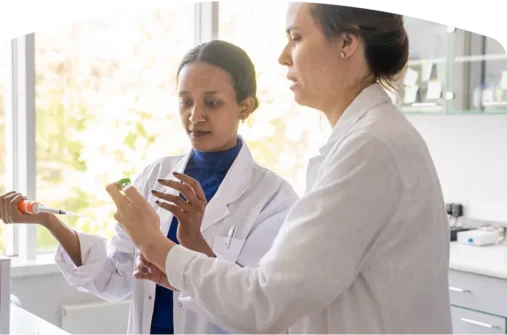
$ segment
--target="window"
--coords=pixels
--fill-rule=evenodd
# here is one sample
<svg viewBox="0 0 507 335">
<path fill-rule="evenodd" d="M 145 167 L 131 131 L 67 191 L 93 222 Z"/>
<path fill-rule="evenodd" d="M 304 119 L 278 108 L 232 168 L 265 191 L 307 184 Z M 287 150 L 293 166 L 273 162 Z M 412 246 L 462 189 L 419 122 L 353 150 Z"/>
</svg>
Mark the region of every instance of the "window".
<svg viewBox="0 0 507 335">
<path fill-rule="evenodd" d="M 7 67 L 7 63 L 8 49 L 5 45 L 0 51 L 0 194 L 4 194 L 7 190 L 5 176 L 6 147 L 5 140 L 5 129 L 6 131 L 5 122 L 6 90 L 5 88 L 10 78 L 8 74 Z M 4 223 L 0 221 L 0 254 L 3 254 L 5 250 L 4 239 L 3 241 Z"/>
<path fill-rule="evenodd" d="M 35 41 L 36 81 L 36 166 L 37 172 L 36 189 L 37 199 L 46 205 L 86 214 L 86 218 L 64 217 L 65 221 L 73 227 L 88 233 L 96 233 L 108 238 L 112 236 L 114 207 L 104 187 L 108 183 L 126 176 L 135 177 L 145 166 L 161 156 L 181 153 L 189 148 L 187 137 L 180 124 L 176 91 L 176 71 L 181 58 L 195 43 L 194 4 L 172 4 L 168 8 L 130 13 L 129 15 L 110 16 L 38 32 Z M 37 235 L 38 252 L 54 250 L 57 241 L 44 229 L 39 228 Z"/>
<path fill-rule="evenodd" d="M 219 6 L 219 38 L 226 40 L 243 48 L 250 56 L 256 68 L 258 84 L 259 109 L 241 126 L 240 131 L 248 142 L 255 160 L 261 165 L 274 171 L 289 181 L 298 193 L 303 194 L 306 182 L 306 168 L 307 160 L 316 153 L 326 137 L 316 129 L 324 124 L 320 112 L 299 106 L 295 103 L 286 78 L 286 68 L 278 64 L 278 58 L 287 41 L 285 31 L 285 21 L 288 2 L 276 1 L 270 3 L 269 11 L 264 4 L 253 2 L 244 2 L 220 1 Z"/>
</svg>

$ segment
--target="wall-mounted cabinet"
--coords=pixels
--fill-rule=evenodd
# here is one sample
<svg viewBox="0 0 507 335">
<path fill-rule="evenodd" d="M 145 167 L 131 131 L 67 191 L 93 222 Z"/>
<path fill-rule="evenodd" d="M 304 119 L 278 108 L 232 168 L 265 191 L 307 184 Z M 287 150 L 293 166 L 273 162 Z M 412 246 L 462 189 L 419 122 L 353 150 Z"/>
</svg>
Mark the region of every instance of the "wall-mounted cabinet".
<svg viewBox="0 0 507 335">
<path fill-rule="evenodd" d="M 405 17 L 405 26 L 409 36 L 410 53 L 407 71 L 403 79 L 401 94 L 396 100 L 402 111 L 408 114 L 507 114 L 507 54 L 501 44 L 494 39 L 467 31 L 428 21 L 409 17 Z"/>
</svg>

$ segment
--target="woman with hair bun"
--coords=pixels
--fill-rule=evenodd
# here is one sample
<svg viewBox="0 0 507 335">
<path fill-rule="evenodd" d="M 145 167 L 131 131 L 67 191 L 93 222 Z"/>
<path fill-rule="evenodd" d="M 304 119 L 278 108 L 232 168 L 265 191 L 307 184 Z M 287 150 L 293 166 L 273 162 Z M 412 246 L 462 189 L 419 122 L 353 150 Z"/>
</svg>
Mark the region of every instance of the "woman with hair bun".
<svg viewBox="0 0 507 335">
<path fill-rule="evenodd" d="M 401 16 L 366 9 L 320 4 L 290 3 L 287 18 L 287 43 L 278 61 L 288 69 L 287 77 L 292 83 L 291 89 L 298 104 L 321 110 L 333 128 L 327 143 L 320 150 L 320 154 L 309 162 L 306 194 L 291 208 L 273 245 L 256 267 L 242 267 L 200 254 L 164 239 L 157 229 L 157 218 L 133 187 L 120 192 L 118 183 L 109 184 L 107 189 L 116 204 L 122 224 L 148 259 L 165 272 L 172 286 L 185 292 L 213 318 L 236 329 L 250 333 L 282 332 L 288 328 L 290 333 L 452 333 L 448 284 L 449 230 L 441 187 L 431 156 L 422 137 L 392 102 L 385 89 L 393 89 L 408 61 L 409 43 Z"/>
</svg>

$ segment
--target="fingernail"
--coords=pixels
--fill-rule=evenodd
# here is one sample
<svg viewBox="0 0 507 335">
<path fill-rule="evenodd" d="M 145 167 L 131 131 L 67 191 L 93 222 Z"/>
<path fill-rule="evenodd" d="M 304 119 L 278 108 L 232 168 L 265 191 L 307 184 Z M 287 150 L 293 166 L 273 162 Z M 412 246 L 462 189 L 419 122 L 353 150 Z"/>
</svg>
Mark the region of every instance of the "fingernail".
<svg viewBox="0 0 507 335">
<path fill-rule="evenodd" d="M 173 172 L 173 175 L 177 176 L 181 174 L 177 172 Z"/>
<path fill-rule="evenodd" d="M 160 204 L 160 201 L 158 200 L 155 201 L 156 204 Z"/>
<path fill-rule="evenodd" d="M 154 190 L 151 190 L 152 193 L 156 193 L 157 191 L 153 189 Z"/>
</svg>

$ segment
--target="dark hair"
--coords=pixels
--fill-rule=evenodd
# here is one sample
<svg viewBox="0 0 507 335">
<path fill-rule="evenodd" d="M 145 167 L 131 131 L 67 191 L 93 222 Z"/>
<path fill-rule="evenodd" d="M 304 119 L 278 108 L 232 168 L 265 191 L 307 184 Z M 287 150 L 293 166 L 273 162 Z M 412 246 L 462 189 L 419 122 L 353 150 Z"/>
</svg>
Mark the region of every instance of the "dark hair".
<svg viewBox="0 0 507 335">
<path fill-rule="evenodd" d="M 320 4 L 312 4 L 310 13 L 329 41 L 343 33 L 349 33 L 357 35 L 365 42 L 365 56 L 370 69 L 381 84 L 393 88 L 393 82 L 399 79 L 407 64 L 409 53 L 409 43 L 407 34 L 404 27 L 403 16 L 389 13 L 366 9 L 334 5 Z"/>
<path fill-rule="evenodd" d="M 231 43 L 220 40 L 213 40 L 196 46 L 185 55 L 180 64 L 177 73 L 178 79 L 180 72 L 185 65 L 196 62 L 205 62 L 218 67 L 230 74 L 233 86 L 236 92 L 236 99 L 238 103 L 249 97 L 254 98 L 254 110 L 260 105 L 256 95 L 257 87 L 255 67 L 247 53 L 239 47 Z"/>
</svg>

